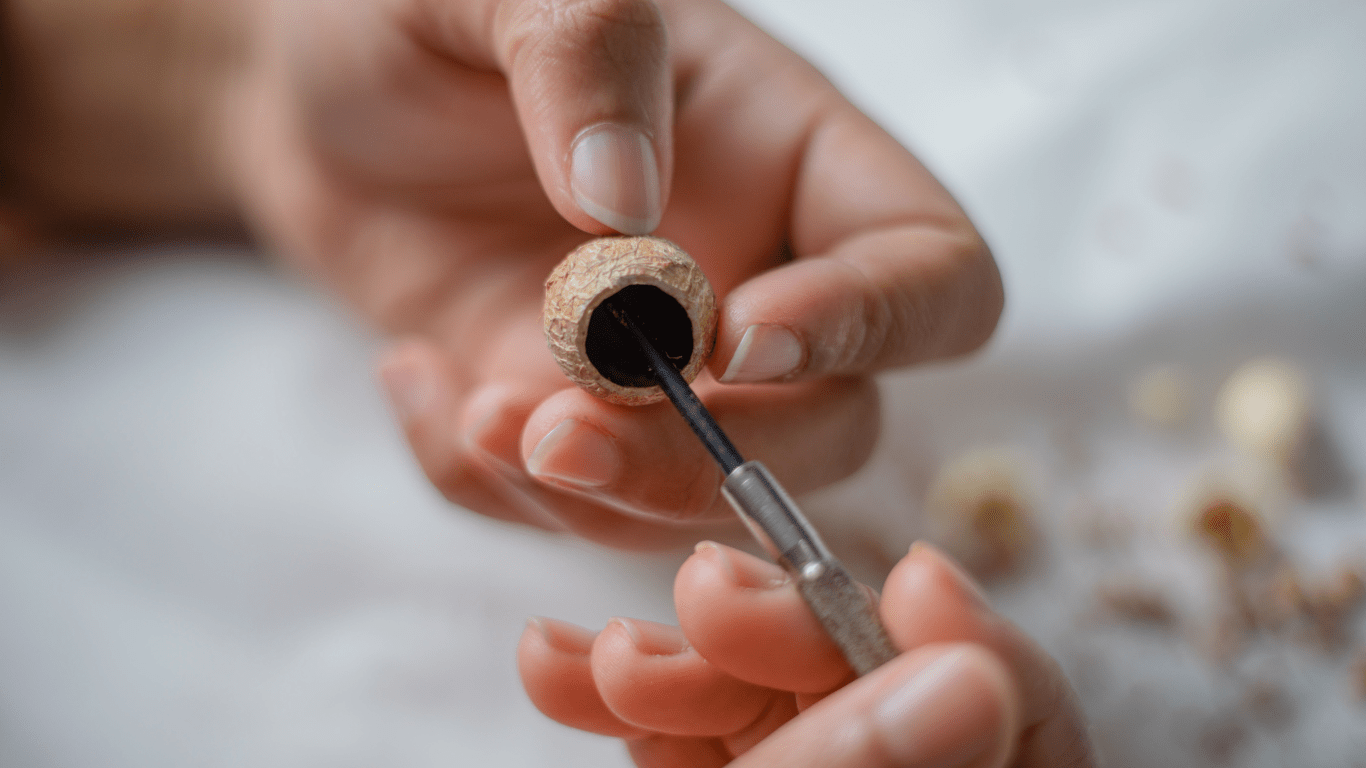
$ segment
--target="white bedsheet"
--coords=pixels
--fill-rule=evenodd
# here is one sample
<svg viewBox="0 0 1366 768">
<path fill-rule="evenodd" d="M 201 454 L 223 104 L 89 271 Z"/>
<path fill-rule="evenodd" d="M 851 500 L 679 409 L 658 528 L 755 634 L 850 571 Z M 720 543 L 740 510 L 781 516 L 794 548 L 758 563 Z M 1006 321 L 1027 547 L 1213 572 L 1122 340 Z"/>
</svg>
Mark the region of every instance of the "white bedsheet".
<svg viewBox="0 0 1366 768">
<path fill-rule="evenodd" d="M 1237 731 L 1231 765 L 1344 766 L 1366 753 L 1366 710 L 1352 700 L 1345 661 L 1274 649 L 1258 651 L 1249 670 L 1217 671 L 1181 637 L 1084 625 L 1091 584 L 1116 568 L 1158 578 L 1196 627 L 1210 589 L 1199 559 L 1160 522 L 1192 475 L 1226 454 L 1207 417 L 1213 390 L 1232 367 L 1253 354 L 1276 353 L 1302 362 L 1322 389 L 1330 429 L 1351 469 L 1366 477 L 1366 4 L 1322 1 L 1010 2 L 1003 0 L 745 0 L 740 7 L 817 63 L 919 155 L 958 195 L 989 239 L 1006 275 L 1010 307 L 987 353 L 969 362 L 888 378 L 888 434 L 868 471 L 810 503 L 834 539 L 869 573 L 917 535 L 926 475 L 940 460 L 972 445 L 1005 443 L 1027 456 L 1049 536 L 1046 557 L 1027 580 L 997 589 L 997 602 L 1056 653 L 1077 682 L 1114 766 L 1205 764 L 1218 735 Z M 547 723 L 523 698 L 511 659 L 526 615 L 552 615 L 596 627 L 615 614 L 669 621 L 671 574 L 684 555 L 624 555 L 491 522 L 448 506 L 424 483 L 389 420 L 370 371 L 378 342 L 329 301 L 244 253 L 160 250 L 43 276 L 0 293 L 0 767 L 65 768 L 627 765 L 619 745 Z M 1186 364 L 1204 417 L 1178 439 L 1137 428 L 1124 411 L 1125 386 L 1154 361 Z M 1362 500 L 1349 498 L 1295 509 L 1285 541 L 1310 564 L 1366 554 Z M 1114 560 L 1069 541 L 1064 510 L 1091 496 L 1119 503 L 1141 524 L 1138 544 Z M 1243 678 L 1271 673 L 1290 690 L 1297 717 L 1276 731 L 1259 726 L 1237 708 Z"/>
</svg>

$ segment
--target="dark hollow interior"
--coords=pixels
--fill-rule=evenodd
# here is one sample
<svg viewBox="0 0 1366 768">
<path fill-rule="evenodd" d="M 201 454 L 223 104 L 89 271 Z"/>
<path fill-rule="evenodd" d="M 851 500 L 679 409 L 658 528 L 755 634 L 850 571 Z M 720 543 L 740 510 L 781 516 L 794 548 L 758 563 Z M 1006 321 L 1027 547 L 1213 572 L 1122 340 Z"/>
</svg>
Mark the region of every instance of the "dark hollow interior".
<svg viewBox="0 0 1366 768">
<path fill-rule="evenodd" d="M 585 344 L 588 360 L 604 377 L 619 385 L 627 387 L 649 387 L 657 384 L 647 360 L 632 334 L 614 315 L 611 309 L 615 307 L 633 320 L 661 353 L 680 371 L 687 365 L 693 350 L 691 322 L 684 307 L 665 291 L 650 285 L 631 285 L 620 290 L 600 303 L 590 318 Z"/>
</svg>

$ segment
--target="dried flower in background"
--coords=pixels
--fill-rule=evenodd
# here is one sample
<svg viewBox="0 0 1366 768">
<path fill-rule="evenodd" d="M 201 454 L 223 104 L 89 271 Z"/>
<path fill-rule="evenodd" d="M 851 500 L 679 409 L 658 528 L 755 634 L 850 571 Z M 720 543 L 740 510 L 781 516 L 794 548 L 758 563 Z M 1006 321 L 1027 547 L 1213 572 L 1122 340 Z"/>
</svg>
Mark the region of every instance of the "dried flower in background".
<svg viewBox="0 0 1366 768">
<path fill-rule="evenodd" d="M 933 537 L 978 577 L 986 579 L 1001 577 L 1020 569 L 1034 545 L 1036 535 L 1032 509 L 1020 463 L 1010 451 L 1000 448 L 990 448 L 966 452 L 954 458 L 941 468 L 929 491 L 926 506 Z"/>
<path fill-rule="evenodd" d="M 1172 365 L 1160 365 L 1150 367 L 1141 373 L 1131 386 L 1129 392 L 1129 404 L 1132 414 L 1140 421 L 1156 427 L 1173 428 L 1181 426 L 1189 420 L 1192 402 L 1191 387 L 1188 374 L 1182 368 Z"/>
<path fill-rule="evenodd" d="M 1294 702 L 1284 686 L 1267 679 L 1254 679 L 1247 685 L 1243 695 L 1243 704 L 1256 723 L 1270 730 L 1281 730 L 1289 726 L 1295 719 L 1295 709 Z"/>
<path fill-rule="evenodd" d="M 1345 492 L 1350 486 L 1349 474 L 1319 419 L 1309 376 L 1303 369 L 1288 361 L 1272 358 L 1259 358 L 1246 363 L 1235 371 L 1224 384 L 1216 400 L 1216 419 L 1222 432 L 1238 450 L 1273 467 L 1282 474 L 1287 485 L 1310 497 L 1320 497 Z"/>
<path fill-rule="evenodd" d="M 1190 517 L 1190 527 L 1197 540 L 1219 555 L 1231 566 L 1240 567 L 1255 563 L 1268 555 L 1271 550 L 1262 515 L 1239 494 L 1223 491 L 1212 490 L 1196 498 Z"/>
<path fill-rule="evenodd" d="M 1172 629 L 1178 622 L 1178 617 L 1162 590 L 1155 585 L 1132 578 L 1112 580 L 1097 587 L 1095 595 L 1098 605 L 1107 613 L 1132 623 L 1160 629 Z"/>
</svg>

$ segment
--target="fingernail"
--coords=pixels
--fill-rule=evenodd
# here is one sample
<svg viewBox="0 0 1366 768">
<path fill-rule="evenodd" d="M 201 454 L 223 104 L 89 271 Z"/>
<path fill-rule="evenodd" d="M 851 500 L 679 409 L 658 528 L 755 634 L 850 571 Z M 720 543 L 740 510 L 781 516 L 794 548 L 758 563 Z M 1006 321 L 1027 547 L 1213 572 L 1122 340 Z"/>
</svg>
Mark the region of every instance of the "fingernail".
<svg viewBox="0 0 1366 768">
<path fill-rule="evenodd" d="M 614 618 L 608 621 L 621 626 L 638 650 L 647 655 L 664 656 L 680 654 L 690 647 L 685 637 L 677 627 L 650 621 L 622 618 Z"/>
<path fill-rule="evenodd" d="M 801 342 L 792 331 L 783 326 L 770 324 L 755 324 L 747 328 L 726 370 L 719 380 L 725 383 L 758 382 L 782 378 L 795 372 L 803 360 L 804 352 Z"/>
<path fill-rule="evenodd" d="M 779 587 L 787 583 L 787 574 L 780 567 L 748 554 L 710 541 L 701 541 L 695 547 L 695 552 L 711 557 L 723 571 L 731 582 L 739 587 L 749 589 L 771 589 Z"/>
<path fill-rule="evenodd" d="M 652 141 L 640 131 L 619 124 L 603 123 L 589 128 L 579 135 L 572 147 L 570 183 L 575 200 L 583 211 L 604 225 L 626 235 L 646 235 L 658 226 L 662 213 L 659 173 Z"/>
<path fill-rule="evenodd" d="M 983 716 L 995 717 L 994 703 L 983 699 L 991 694 L 974 680 L 969 657 L 963 649 L 951 649 L 918 672 L 913 677 L 891 692 L 874 710 L 873 723 L 894 763 L 919 768 L 947 768 L 964 765 L 996 746 L 1001 734 L 992 730 L 990 721 L 983 728 Z"/>
<path fill-rule="evenodd" d="M 589 654 L 596 634 L 590 630 L 568 622 L 533 616 L 528 619 L 527 628 L 541 635 L 547 645 L 559 651 L 575 655 L 585 656 Z"/>
<path fill-rule="evenodd" d="M 549 432 L 536 446 L 526 462 L 527 471 L 536 477 L 584 488 L 595 488 L 605 486 L 616 478 L 622 462 L 619 450 L 612 439 L 594 427 L 574 419 L 566 419 Z"/>
<path fill-rule="evenodd" d="M 382 363 L 379 372 L 381 382 L 400 421 L 409 423 L 430 410 L 436 398 L 437 388 L 435 377 L 426 366 L 411 358 L 402 358 Z"/>
<path fill-rule="evenodd" d="M 989 605 L 989 597 L 977 582 L 952 558 L 937 548 L 924 542 L 917 541 L 912 544 L 909 554 L 914 555 L 918 552 L 923 552 L 930 557 L 938 560 L 951 575 L 959 588 L 982 605 Z"/>
</svg>

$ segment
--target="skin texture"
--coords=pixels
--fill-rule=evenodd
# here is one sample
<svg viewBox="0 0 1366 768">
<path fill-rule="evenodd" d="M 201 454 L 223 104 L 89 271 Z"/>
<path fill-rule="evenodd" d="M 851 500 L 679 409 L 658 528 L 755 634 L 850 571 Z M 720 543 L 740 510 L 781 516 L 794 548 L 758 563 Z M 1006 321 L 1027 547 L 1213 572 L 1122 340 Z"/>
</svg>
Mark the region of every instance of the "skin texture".
<svg viewBox="0 0 1366 768">
<path fill-rule="evenodd" d="M 0 250 L 30 248 L 36 233 L 62 237 L 87 229 L 127 234 L 230 230 L 241 224 L 295 267 L 333 289 L 395 341 L 379 368 L 419 463 L 448 499 L 483 514 L 577 534 L 618 547 L 650 547 L 697 539 L 699 526 L 733 522 L 718 494 L 719 475 L 668 405 L 624 410 L 574 389 L 549 358 L 539 324 L 544 279 L 558 259 L 589 237 L 637 227 L 677 242 L 698 261 L 722 300 L 716 352 L 696 388 L 741 449 L 763 460 L 797 494 L 843 478 L 863 464 L 878 435 L 878 399 L 871 373 L 967 352 L 988 338 L 1000 311 L 1003 292 L 993 259 L 961 209 L 914 157 L 855 108 L 807 63 L 716 0 L 138 0 L 8 0 L 0 96 L 12 105 L 1 122 Z M 786 341 L 780 364 L 731 366 L 751 327 Z M 583 153 L 593 136 L 617 137 L 607 154 Z"/>
<path fill-rule="evenodd" d="M 857 681 L 779 568 L 739 551 L 706 542 L 680 569 L 674 587 L 680 628 L 634 620 L 613 619 L 599 634 L 552 619 L 532 619 L 518 647 L 518 665 L 529 697 L 545 714 L 569 726 L 624 739 L 636 763 L 644 768 L 695 766 L 971 766 L 975 768 L 1086 768 L 1096 764 L 1075 698 L 1053 661 L 1010 623 L 993 613 L 976 586 L 946 556 L 931 547 L 917 544 L 889 575 L 881 602 L 882 619 L 903 655 Z"/>
<path fill-rule="evenodd" d="M 811 67 L 725 6 L 708 0 L 478 0 L 456 3 L 416 0 L 355 3 L 295 0 L 265 6 L 262 43 L 252 66 L 230 94 L 224 154 L 252 223 L 288 257 L 345 296 L 399 341 L 383 359 L 380 370 L 420 464 L 447 498 L 477 511 L 628 547 L 651 547 L 697 536 L 677 528 L 732 520 L 718 494 L 719 475 L 668 404 L 632 409 L 609 405 L 570 386 L 546 352 L 539 321 L 544 277 L 563 255 L 590 236 L 614 231 L 582 211 L 573 193 L 574 140 L 593 125 L 625 126 L 650 138 L 661 184 L 662 216 L 655 233 L 678 243 L 698 261 L 723 300 L 717 350 L 696 388 L 741 449 L 763 458 L 798 493 L 850 475 L 866 459 L 877 436 L 878 402 L 871 372 L 968 351 L 988 337 L 1002 304 L 999 278 L 988 251 L 956 203 L 910 154 L 852 106 Z M 801 360 L 784 387 L 716 384 L 750 325 L 784 326 L 802 340 Z M 549 447 L 541 442 L 567 419 L 588 428 Z"/>
<path fill-rule="evenodd" d="M 633 410 L 609 405 L 569 385 L 544 349 L 539 318 L 543 280 L 558 259 L 591 236 L 649 231 L 677 242 L 701 264 L 722 302 L 716 354 L 695 388 L 737 444 L 799 493 L 847 476 L 866 460 L 878 433 L 877 371 L 970 352 L 989 336 L 1003 305 L 1000 278 L 987 248 L 954 200 L 905 149 L 851 105 L 808 64 L 716 0 L 5 0 L 0 3 L 0 267 L 60 241 L 248 232 L 290 264 L 328 286 L 394 340 L 379 369 L 418 461 L 447 498 L 482 514 L 576 534 L 622 548 L 667 545 L 733 519 L 718 497 L 719 472 L 667 403 Z M 882 611 L 903 656 L 856 683 L 792 589 L 751 558 L 714 547 L 700 552 L 680 572 L 677 593 L 682 630 L 623 619 L 597 634 L 549 620 L 533 622 L 518 652 L 529 696 L 552 718 L 625 740 L 644 766 L 769 765 L 1091 765 L 1084 734 L 1063 677 L 1035 647 L 982 604 L 952 566 L 929 550 L 914 552 L 889 578 Z"/>
</svg>

